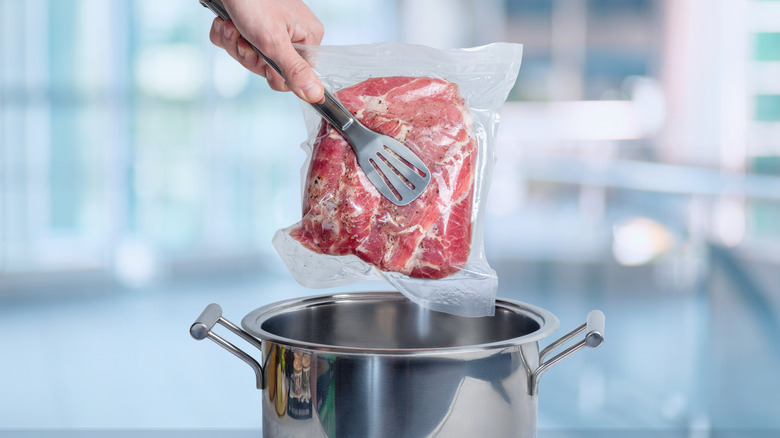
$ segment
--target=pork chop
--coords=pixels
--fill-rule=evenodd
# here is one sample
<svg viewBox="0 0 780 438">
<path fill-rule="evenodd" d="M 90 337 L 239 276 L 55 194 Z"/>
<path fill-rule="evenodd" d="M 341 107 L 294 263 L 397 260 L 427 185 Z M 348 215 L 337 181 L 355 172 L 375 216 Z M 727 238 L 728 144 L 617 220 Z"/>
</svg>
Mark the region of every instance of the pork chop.
<svg viewBox="0 0 780 438">
<path fill-rule="evenodd" d="M 474 185 L 478 149 L 469 112 L 456 84 L 444 80 L 424 77 L 375 77 L 335 93 L 346 108 L 370 129 L 391 136 L 408 146 L 424 162 L 431 172 L 431 182 L 419 198 L 405 206 L 398 206 L 383 197 L 374 187 L 359 167 L 354 153 L 344 138 L 324 121 L 313 147 L 313 153 L 305 184 L 302 221 L 291 228 L 290 235 L 311 251 L 332 255 L 352 254 L 384 271 L 398 272 L 416 278 L 440 279 L 455 273 L 465 265 L 470 252 Z"/>
</svg>

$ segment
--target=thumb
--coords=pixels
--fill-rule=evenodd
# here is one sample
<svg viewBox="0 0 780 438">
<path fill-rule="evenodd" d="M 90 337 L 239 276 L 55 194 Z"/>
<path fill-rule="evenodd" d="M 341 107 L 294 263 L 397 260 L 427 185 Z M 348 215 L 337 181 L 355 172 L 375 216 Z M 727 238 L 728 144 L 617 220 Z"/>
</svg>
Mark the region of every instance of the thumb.
<svg viewBox="0 0 780 438">
<path fill-rule="evenodd" d="M 281 70 L 286 82 L 287 87 L 302 99 L 310 103 L 320 102 L 324 96 L 324 90 L 322 85 L 311 66 L 300 56 L 291 44 L 287 44 L 277 49 L 275 61 Z"/>
</svg>

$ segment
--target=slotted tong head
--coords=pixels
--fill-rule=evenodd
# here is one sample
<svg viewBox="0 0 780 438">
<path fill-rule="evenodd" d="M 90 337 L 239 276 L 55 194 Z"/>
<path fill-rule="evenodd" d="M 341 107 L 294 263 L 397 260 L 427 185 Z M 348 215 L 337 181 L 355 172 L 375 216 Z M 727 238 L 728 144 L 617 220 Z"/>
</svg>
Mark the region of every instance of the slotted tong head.
<svg viewBox="0 0 780 438">
<path fill-rule="evenodd" d="M 328 123 L 344 136 L 354 151 L 361 169 L 381 194 L 396 205 L 407 205 L 419 196 L 427 186 L 431 179 L 430 171 L 417 155 L 406 146 L 393 138 L 373 131 L 362 125 L 326 88 L 323 102 L 311 104 Z M 230 18 L 221 0 L 199 0 L 202 5 L 212 11 L 223 20 L 229 20 Z M 275 62 L 250 43 L 253 50 L 272 68 L 282 77 L 285 77 Z"/>
</svg>

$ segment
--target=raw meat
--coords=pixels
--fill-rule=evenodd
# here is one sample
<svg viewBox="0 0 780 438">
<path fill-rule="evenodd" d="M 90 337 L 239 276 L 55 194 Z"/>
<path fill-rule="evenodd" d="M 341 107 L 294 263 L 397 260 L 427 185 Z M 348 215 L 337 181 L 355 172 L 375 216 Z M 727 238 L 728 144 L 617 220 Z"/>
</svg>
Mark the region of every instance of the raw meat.
<svg viewBox="0 0 780 438">
<path fill-rule="evenodd" d="M 405 144 L 420 157 L 432 173 L 431 183 L 419 198 L 405 206 L 398 206 L 381 196 L 359 167 L 352 149 L 341 135 L 323 122 L 315 144 L 306 182 L 302 221 L 292 227 L 289 234 L 313 252 L 334 255 L 353 254 L 384 271 L 395 271 L 411 277 L 437 279 L 449 276 L 463 267 L 468 259 L 471 240 L 471 223 L 477 153 L 477 143 L 472 132 L 471 118 L 456 84 L 441 79 L 405 77 L 371 78 L 336 93 L 347 109 L 369 128 L 395 138 Z"/>
</svg>

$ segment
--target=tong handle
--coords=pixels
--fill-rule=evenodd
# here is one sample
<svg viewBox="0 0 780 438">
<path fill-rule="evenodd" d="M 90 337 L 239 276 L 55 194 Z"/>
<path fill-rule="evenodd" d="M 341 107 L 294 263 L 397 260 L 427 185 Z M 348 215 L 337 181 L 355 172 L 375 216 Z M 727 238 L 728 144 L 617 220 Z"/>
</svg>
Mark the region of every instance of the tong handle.
<svg viewBox="0 0 780 438">
<path fill-rule="evenodd" d="M 324 91 L 324 101 L 317 103 L 310 103 L 320 114 L 327 121 L 342 134 L 355 120 L 354 116 L 326 89 Z M 231 19 L 221 0 L 199 0 L 202 5 L 210 10 L 223 20 L 229 20 Z M 273 60 L 252 44 L 247 41 L 251 48 L 278 74 L 284 79 L 281 69 Z"/>
</svg>

